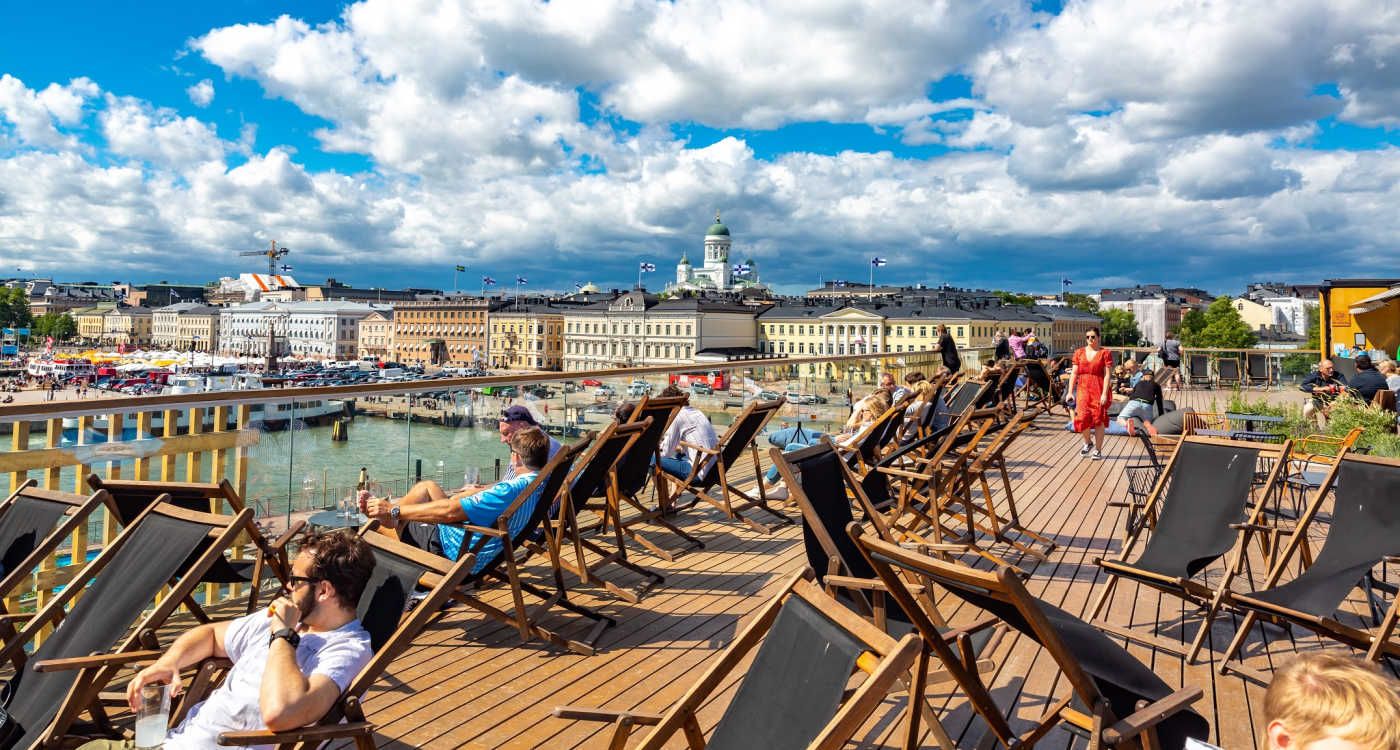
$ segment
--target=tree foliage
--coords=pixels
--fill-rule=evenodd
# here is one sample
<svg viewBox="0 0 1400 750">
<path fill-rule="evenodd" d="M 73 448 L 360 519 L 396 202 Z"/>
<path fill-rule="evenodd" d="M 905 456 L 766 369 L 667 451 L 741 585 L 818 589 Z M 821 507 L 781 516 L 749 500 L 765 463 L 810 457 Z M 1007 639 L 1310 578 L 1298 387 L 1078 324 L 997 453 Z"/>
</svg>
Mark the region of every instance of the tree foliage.
<svg viewBox="0 0 1400 750">
<path fill-rule="evenodd" d="M 1106 309 L 1099 312 L 1102 319 L 1101 330 L 1104 345 L 1111 346 L 1137 346 L 1142 338 L 1132 311 L 1119 309 Z"/>
<path fill-rule="evenodd" d="M 1304 354 L 1300 353 L 1284 356 L 1281 363 L 1282 370 L 1285 374 L 1294 375 L 1305 375 L 1309 373 L 1314 365 L 1318 363 L 1323 355 L 1319 353 Z M 1306 343 L 1303 348 L 1315 350 L 1320 350 L 1321 345 L 1320 336 L 1321 332 L 1320 309 L 1318 305 L 1308 304 L 1306 308 Z"/>
<path fill-rule="evenodd" d="M 1084 294 L 1070 293 L 1063 294 L 1064 300 L 1068 307 L 1090 313 L 1098 314 L 1099 310 L 1099 304 L 1093 297 Z"/>
<path fill-rule="evenodd" d="M 0 289 L 0 326 L 7 327 L 31 327 L 34 321 L 29 307 L 27 291 L 21 287 Z"/>
<path fill-rule="evenodd" d="M 55 341 L 67 341 L 77 335 L 77 325 L 75 320 L 69 313 L 47 313 L 36 319 L 33 326 L 33 335 L 37 337 L 52 336 Z"/>
<path fill-rule="evenodd" d="M 1203 311 L 1197 308 L 1192 308 L 1184 314 L 1178 328 L 1178 339 L 1187 345 L 1192 345 L 1191 341 L 1205 328 L 1207 322 Z"/>
<path fill-rule="evenodd" d="M 1003 304 L 1029 307 L 1035 305 L 1035 300 L 1032 295 L 1000 290 L 993 293 L 1002 300 Z"/>
<path fill-rule="evenodd" d="M 1181 341 L 1189 347 L 1236 349 L 1252 348 L 1258 341 L 1257 335 L 1241 317 L 1229 297 L 1222 296 L 1213 301 L 1199 319 L 1189 314 L 1183 317 Z M 1188 318 L 1192 319 L 1188 329 Z"/>
</svg>

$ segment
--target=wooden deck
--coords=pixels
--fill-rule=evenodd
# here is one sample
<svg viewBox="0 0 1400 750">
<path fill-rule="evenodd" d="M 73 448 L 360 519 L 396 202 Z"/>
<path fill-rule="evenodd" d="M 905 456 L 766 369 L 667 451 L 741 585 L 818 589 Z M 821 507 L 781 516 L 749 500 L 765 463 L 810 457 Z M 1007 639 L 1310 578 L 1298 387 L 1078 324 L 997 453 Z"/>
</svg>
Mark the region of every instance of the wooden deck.
<svg viewBox="0 0 1400 750">
<path fill-rule="evenodd" d="M 464 608 L 450 610 L 424 633 L 369 695 L 365 706 L 378 726 L 380 747 L 550 748 L 599 747 L 599 725 L 552 719 L 550 709 L 561 703 L 661 711 L 686 689 L 689 677 L 732 638 L 738 626 L 762 603 L 779 578 L 804 566 L 800 527 L 791 524 L 768 536 L 723 520 L 718 513 L 696 509 L 681 516 L 682 523 L 708 545 L 671 563 L 637 555 L 666 576 L 665 584 L 633 606 L 596 591 L 575 589 L 576 598 L 617 618 L 619 624 L 602 637 L 600 654 L 588 657 L 561 653 L 539 644 L 521 645 L 517 634 Z M 1127 438 L 1109 438 L 1105 461 L 1081 459 L 1061 417 L 1045 417 L 1008 452 L 1015 490 L 1025 526 L 1053 537 L 1060 544 L 1047 561 L 1034 568 L 1028 586 L 1033 594 L 1074 613 L 1085 614 L 1104 579 L 1091 560 L 1118 551 L 1123 521 L 1121 509 L 1105 508 L 1105 502 L 1125 495 L 1124 464 L 1140 459 L 1140 444 Z M 1191 667 L 1167 652 L 1130 644 L 1130 649 L 1172 686 L 1197 685 L 1206 691 L 1196 708 L 1212 722 L 1215 743 L 1231 749 L 1256 747 L 1263 688 L 1239 677 L 1216 675 L 1216 654 Z M 1023 637 L 1007 638 L 992 656 L 999 665 L 989 681 L 996 699 L 1026 723 L 1068 688 L 1050 658 Z M 1111 613 L 1115 623 L 1161 623 L 1165 635 L 1189 641 L 1199 620 L 1177 600 L 1129 583 L 1120 586 Z M 986 727 L 945 682 L 930 688 L 930 699 L 960 747 L 974 747 Z M 858 737 L 858 747 L 894 747 L 902 695 L 892 696 Z M 1250 665 L 1260 669 L 1289 658 L 1296 648 L 1318 648 L 1317 640 L 1299 630 L 1295 641 L 1273 630 L 1274 643 L 1266 651 L 1255 638 L 1248 648 Z M 1229 642 L 1237 617 L 1219 619 L 1210 639 L 1218 653 Z M 1226 394 L 1191 391 L 1177 399 L 1204 411 Z M 1042 747 L 1084 746 L 1065 731 L 1054 730 Z M 964 621 L 976 614 L 944 601 L 953 620 Z M 728 695 L 709 706 L 704 716 L 714 723 Z M 1294 401 L 1296 394 L 1273 393 L 1270 398 Z"/>
</svg>

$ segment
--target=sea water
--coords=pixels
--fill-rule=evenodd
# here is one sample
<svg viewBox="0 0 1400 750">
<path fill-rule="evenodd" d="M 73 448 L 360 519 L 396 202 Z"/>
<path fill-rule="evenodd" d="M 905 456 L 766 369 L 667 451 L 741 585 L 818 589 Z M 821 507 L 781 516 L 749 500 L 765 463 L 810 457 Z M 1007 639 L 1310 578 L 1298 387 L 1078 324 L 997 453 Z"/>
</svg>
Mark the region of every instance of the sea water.
<svg viewBox="0 0 1400 750">
<path fill-rule="evenodd" d="M 135 749 L 140 750 L 155 750 L 162 747 L 166 734 L 169 719 L 167 714 L 159 714 L 139 718 L 136 724 L 135 733 Z"/>
</svg>

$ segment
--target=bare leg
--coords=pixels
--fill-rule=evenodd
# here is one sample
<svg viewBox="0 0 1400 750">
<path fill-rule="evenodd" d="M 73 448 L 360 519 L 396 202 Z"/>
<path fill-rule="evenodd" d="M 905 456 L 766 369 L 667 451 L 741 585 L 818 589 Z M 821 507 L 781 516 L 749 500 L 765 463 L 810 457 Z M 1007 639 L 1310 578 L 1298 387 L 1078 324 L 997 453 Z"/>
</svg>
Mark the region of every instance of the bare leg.
<svg viewBox="0 0 1400 750">
<path fill-rule="evenodd" d="M 1101 453 L 1102 451 L 1105 432 L 1105 426 L 1099 425 L 1094 428 L 1095 449 Z"/>
<path fill-rule="evenodd" d="M 443 500 L 450 497 L 437 482 L 430 480 L 424 480 L 416 483 L 398 502 L 402 505 L 418 504 Z"/>
</svg>

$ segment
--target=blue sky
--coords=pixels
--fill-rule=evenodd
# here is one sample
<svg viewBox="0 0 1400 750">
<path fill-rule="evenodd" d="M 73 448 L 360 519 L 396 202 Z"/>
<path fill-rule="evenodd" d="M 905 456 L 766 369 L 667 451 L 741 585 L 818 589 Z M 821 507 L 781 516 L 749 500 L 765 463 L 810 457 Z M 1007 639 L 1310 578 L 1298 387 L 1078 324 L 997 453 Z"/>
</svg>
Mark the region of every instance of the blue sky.
<svg viewBox="0 0 1400 750">
<path fill-rule="evenodd" d="M 460 0 L 366 1 L 359 3 L 77 3 L 16 6 L 0 29 L 0 263 L 56 277 L 204 280 L 252 269 L 235 255 L 275 238 L 294 248 L 290 262 L 303 280 L 331 276 L 358 285 L 450 286 L 453 265 L 470 266 L 463 278 L 528 276 L 536 287 L 631 284 L 639 260 L 660 266 L 650 286 L 668 280 L 682 251 L 694 256 L 717 208 L 734 232 L 736 254 L 757 259 L 765 279 L 788 292 L 827 278 L 865 279 L 872 254 L 891 258 L 882 280 L 1055 291 L 1062 275 L 1082 289 L 1128 282 L 1197 284 L 1225 292 L 1262 277 L 1300 281 L 1357 274 L 1400 260 L 1394 244 L 1400 85 L 1386 70 L 1396 13 L 1364 13 L 1350 0 L 1196 8 L 1094 0 L 1075 3 L 974 0 L 942 8 L 923 3 L 797 5 L 754 0 L 660 3 L 565 2 L 482 5 Z"/>
</svg>

